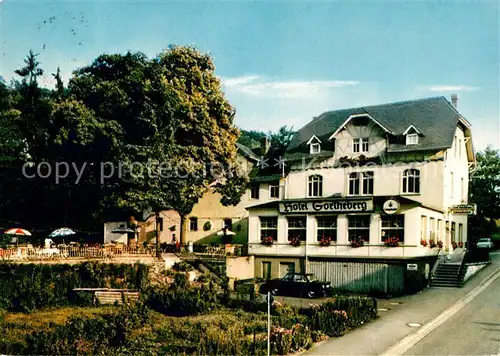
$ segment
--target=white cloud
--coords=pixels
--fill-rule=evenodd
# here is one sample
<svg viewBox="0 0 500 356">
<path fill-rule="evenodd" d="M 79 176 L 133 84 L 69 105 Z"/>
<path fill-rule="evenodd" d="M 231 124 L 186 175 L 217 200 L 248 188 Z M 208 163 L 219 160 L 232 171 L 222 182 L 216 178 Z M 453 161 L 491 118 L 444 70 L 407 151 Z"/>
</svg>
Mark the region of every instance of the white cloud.
<svg viewBox="0 0 500 356">
<path fill-rule="evenodd" d="M 328 91 L 334 88 L 351 87 L 356 85 L 360 82 L 354 81 L 333 80 L 327 81 L 304 81 L 292 80 L 286 81 L 272 80 L 257 76 L 244 76 L 240 77 L 223 79 L 223 83 L 226 89 L 253 96 L 259 97 L 296 98 L 294 99 L 317 97 L 321 95 L 325 95 Z"/>
<path fill-rule="evenodd" d="M 433 86 L 428 86 L 423 88 L 434 92 L 450 92 L 457 91 L 455 92 L 462 91 L 473 91 L 478 90 L 481 88 L 472 86 L 464 85 L 435 85 Z"/>
</svg>

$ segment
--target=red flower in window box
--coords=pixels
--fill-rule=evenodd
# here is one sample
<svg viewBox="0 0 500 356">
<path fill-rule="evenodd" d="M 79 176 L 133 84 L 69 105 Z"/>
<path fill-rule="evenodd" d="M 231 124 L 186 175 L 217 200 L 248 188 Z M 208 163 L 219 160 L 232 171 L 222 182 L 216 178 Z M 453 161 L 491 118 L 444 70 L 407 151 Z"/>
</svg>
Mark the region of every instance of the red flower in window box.
<svg viewBox="0 0 500 356">
<path fill-rule="evenodd" d="M 443 244 L 444 245 L 442 241 L 437 241 L 437 245 L 440 249 L 443 248 Z"/>
<path fill-rule="evenodd" d="M 434 240 L 432 239 L 430 239 L 429 242 L 429 247 L 431 248 L 435 248 L 437 246 Z"/>
<path fill-rule="evenodd" d="M 268 236 L 261 239 L 261 244 L 268 246 L 269 246 L 273 245 L 274 241 L 275 240 L 271 237 L 273 236 Z"/>
<path fill-rule="evenodd" d="M 456 249 L 458 246 L 456 242 L 454 241 L 450 244 L 452 244 L 453 249 Z"/>
<path fill-rule="evenodd" d="M 459 248 L 463 248 L 464 245 L 463 242 L 459 241 L 461 242 L 458 242 L 458 246 Z"/>
<path fill-rule="evenodd" d="M 351 247 L 356 248 L 364 246 L 364 239 L 360 238 L 362 237 L 358 237 L 350 240 Z"/>
<path fill-rule="evenodd" d="M 420 243 L 422 246 L 426 247 L 428 244 L 426 240 L 422 239 Z"/>
<path fill-rule="evenodd" d="M 332 240 L 331 237 L 325 237 L 323 236 L 320 240 L 319 242 L 320 246 L 330 246 Z"/>
<path fill-rule="evenodd" d="M 290 240 L 290 245 L 297 247 L 299 247 L 301 244 L 301 240 L 297 237 L 292 237 Z"/>
<path fill-rule="evenodd" d="M 399 239 L 395 237 L 387 237 L 389 238 L 385 239 L 384 244 L 388 247 L 398 247 L 399 245 Z"/>
</svg>

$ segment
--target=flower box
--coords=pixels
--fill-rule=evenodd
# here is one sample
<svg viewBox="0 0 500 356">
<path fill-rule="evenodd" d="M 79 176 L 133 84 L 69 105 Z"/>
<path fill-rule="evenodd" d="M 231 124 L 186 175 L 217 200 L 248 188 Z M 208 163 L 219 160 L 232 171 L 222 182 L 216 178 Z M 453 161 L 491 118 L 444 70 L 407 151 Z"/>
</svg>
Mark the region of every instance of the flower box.
<svg viewBox="0 0 500 356">
<path fill-rule="evenodd" d="M 451 244 L 454 250 L 455 249 L 458 247 L 458 244 L 454 241 L 453 240 Z"/>
<path fill-rule="evenodd" d="M 301 245 L 301 241 L 298 237 L 294 237 L 290 239 L 290 245 L 291 245 L 295 247 L 299 247 Z"/>
<path fill-rule="evenodd" d="M 388 247 L 398 247 L 399 245 L 399 239 L 395 237 L 387 237 L 389 238 L 385 239 L 384 244 Z"/>
<path fill-rule="evenodd" d="M 265 237 L 261 239 L 261 244 L 268 246 L 272 246 L 274 243 L 274 239 L 270 236 L 266 237 Z"/>
<path fill-rule="evenodd" d="M 458 242 L 458 246 L 459 248 L 463 248 L 464 246 L 463 242 L 459 241 L 461 242 Z"/>
<path fill-rule="evenodd" d="M 350 240 L 350 243 L 352 248 L 356 248 L 364 246 L 364 244 L 365 240 L 359 237 L 357 238 L 353 238 L 355 239 Z"/>
<path fill-rule="evenodd" d="M 324 236 L 320 239 L 319 244 L 321 246 L 330 246 L 331 244 L 331 239 L 332 241 L 331 237 L 324 237 Z"/>
</svg>

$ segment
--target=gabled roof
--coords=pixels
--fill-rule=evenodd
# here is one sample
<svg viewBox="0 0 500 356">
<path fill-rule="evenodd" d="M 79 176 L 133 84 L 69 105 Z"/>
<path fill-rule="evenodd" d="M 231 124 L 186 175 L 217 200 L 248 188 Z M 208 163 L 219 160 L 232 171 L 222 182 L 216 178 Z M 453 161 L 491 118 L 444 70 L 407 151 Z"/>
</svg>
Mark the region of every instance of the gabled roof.
<svg viewBox="0 0 500 356">
<path fill-rule="evenodd" d="M 312 135 L 310 139 L 308 140 L 306 144 L 308 145 L 312 143 L 314 141 L 312 140 L 316 140 L 318 143 L 322 143 L 320 139 L 315 135 Z"/>
<path fill-rule="evenodd" d="M 344 123 L 337 128 L 337 130 L 328 138 L 330 139 L 334 138 L 353 118 L 362 117 L 367 117 L 377 124 L 380 127 L 386 132 L 389 133 L 393 133 L 382 124 L 367 113 L 358 114 L 350 115 Z"/>
<path fill-rule="evenodd" d="M 421 135 L 421 133 L 417 128 L 416 129 L 414 125 L 410 125 L 403 133 L 403 135 L 406 135 L 413 129 L 417 134 Z"/>
<path fill-rule="evenodd" d="M 236 143 L 236 145 L 238 149 L 245 157 L 249 159 L 257 162 L 260 160 L 258 156 L 253 153 L 251 149 L 246 146 L 242 145 L 243 144 Z"/>
<path fill-rule="evenodd" d="M 322 114 L 296 132 L 287 150 L 285 157 L 310 156 L 306 143 L 313 134 L 324 141 L 345 124 L 346 120 L 355 115 L 368 115 L 382 125 L 394 135 L 402 135 L 410 125 L 418 127 L 422 137 L 416 145 L 407 146 L 403 143 L 392 143 L 387 147 L 387 152 L 402 152 L 420 150 L 426 150 L 430 151 L 451 148 L 460 115 L 452 105 L 443 97 L 433 97 L 424 99 L 338 110 L 326 112 Z"/>
</svg>

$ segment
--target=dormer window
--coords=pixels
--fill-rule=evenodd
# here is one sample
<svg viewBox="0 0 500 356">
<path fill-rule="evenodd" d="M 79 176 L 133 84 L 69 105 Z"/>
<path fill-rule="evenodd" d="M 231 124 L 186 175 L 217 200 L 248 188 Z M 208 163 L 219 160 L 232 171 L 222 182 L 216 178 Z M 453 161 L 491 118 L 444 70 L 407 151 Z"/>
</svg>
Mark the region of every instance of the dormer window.
<svg viewBox="0 0 500 356">
<path fill-rule="evenodd" d="M 321 145 L 318 143 L 312 143 L 310 146 L 310 153 L 313 154 L 320 153 L 321 151 Z"/>
<path fill-rule="evenodd" d="M 307 143 L 310 147 L 310 154 L 316 154 L 321 152 L 321 141 L 317 136 L 313 135 L 312 136 Z"/>
<path fill-rule="evenodd" d="M 422 133 L 416 128 L 412 125 L 410 125 L 403 133 L 403 134 L 406 138 L 406 145 L 417 145 L 419 142 L 419 137 Z"/>
<path fill-rule="evenodd" d="M 406 137 L 406 145 L 414 145 L 418 144 L 418 141 L 419 137 L 417 133 L 413 133 L 411 134 L 407 134 Z"/>
</svg>

